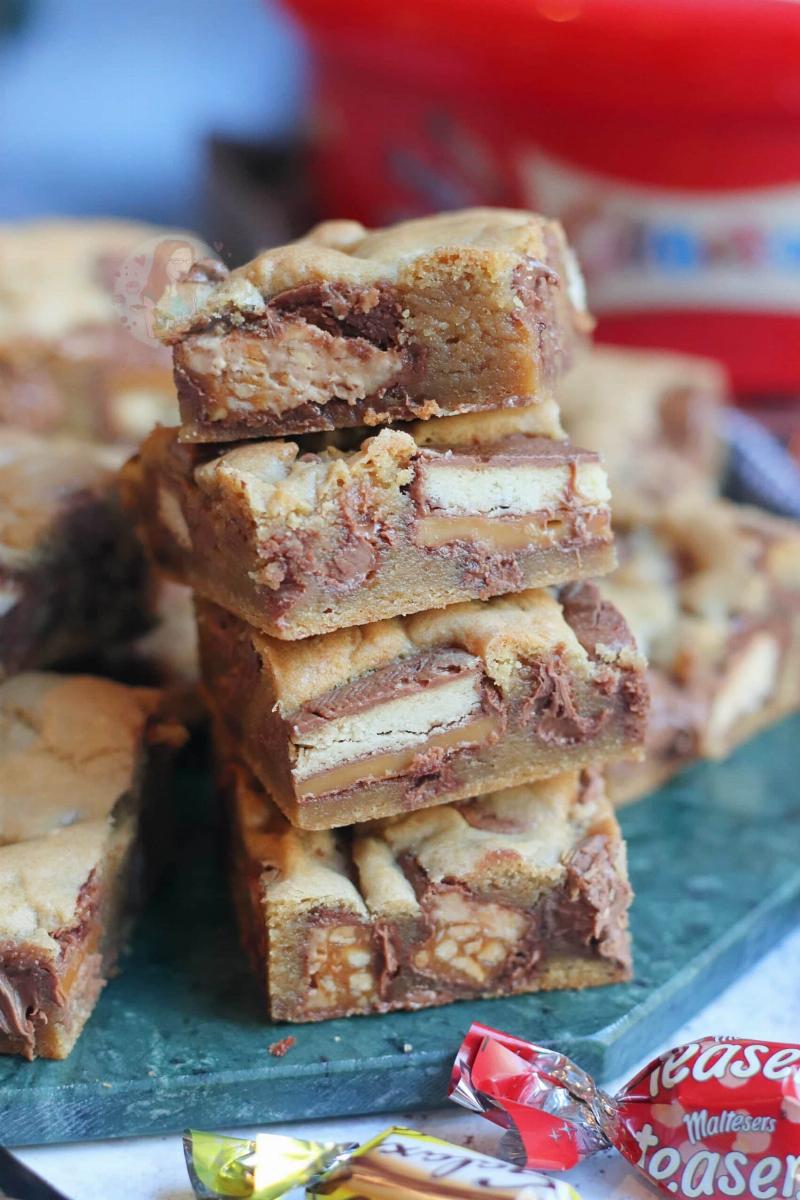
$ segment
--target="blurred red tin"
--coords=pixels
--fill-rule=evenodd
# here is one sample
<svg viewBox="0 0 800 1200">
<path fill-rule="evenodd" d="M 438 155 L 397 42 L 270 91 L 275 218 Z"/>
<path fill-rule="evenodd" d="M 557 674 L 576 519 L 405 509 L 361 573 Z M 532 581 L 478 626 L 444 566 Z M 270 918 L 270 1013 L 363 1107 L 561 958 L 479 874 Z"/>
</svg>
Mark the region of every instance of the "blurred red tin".
<svg viewBox="0 0 800 1200">
<path fill-rule="evenodd" d="M 669 347 L 718 356 L 728 365 L 740 394 L 800 393 L 800 5 L 791 0 L 352 0 L 288 0 L 310 36 L 314 73 L 314 170 L 324 215 L 353 216 L 372 226 L 434 210 L 478 203 L 533 207 L 561 217 L 581 257 L 601 338 L 625 344 Z"/>
</svg>

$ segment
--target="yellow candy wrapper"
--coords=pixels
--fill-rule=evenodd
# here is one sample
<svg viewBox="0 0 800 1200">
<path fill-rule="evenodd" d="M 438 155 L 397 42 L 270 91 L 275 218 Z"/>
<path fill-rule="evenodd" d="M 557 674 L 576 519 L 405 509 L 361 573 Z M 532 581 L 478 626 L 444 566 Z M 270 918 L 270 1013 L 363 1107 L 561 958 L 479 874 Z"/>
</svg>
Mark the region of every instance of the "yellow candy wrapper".
<svg viewBox="0 0 800 1200">
<path fill-rule="evenodd" d="M 282 1135 L 260 1134 L 252 1140 L 190 1130 L 184 1135 L 183 1142 L 188 1172 L 196 1196 L 202 1200 L 226 1200 L 230 1198 L 247 1198 L 251 1200 L 275 1200 L 294 1188 L 303 1186 L 320 1175 L 355 1144 L 316 1143 Z"/>
<path fill-rule="evenodd" d="M 577 1192 L 567 1183 L 406 1128 L 389 1128 L 360 1147 L 328 1143 L 317 1143 L 280 1135 L 260 1134 L 253 1141 L 189 1130 L 184 1137 L 184 1149 L 191 1182 L 198 1200 L 226 1200 L 235 1196 L 252 1200 L 276 1200 L 294 1188 L 306 1186 L 306 1200 L 442 1200 L 581 1200 Z"/>
</svg>

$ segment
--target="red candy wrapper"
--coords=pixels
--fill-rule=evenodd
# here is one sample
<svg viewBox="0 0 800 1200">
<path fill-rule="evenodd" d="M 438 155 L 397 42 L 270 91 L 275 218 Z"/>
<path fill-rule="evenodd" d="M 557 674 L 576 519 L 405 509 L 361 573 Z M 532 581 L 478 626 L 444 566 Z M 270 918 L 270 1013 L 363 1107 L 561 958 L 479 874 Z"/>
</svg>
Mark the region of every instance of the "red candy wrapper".
<svg viewBox="0 0 800 1200">
<path fill-rule="evenodd" d="M 503 1149 L 507 1156 L 529 1167 L 551 1170 L 568 1169 L 592 1153 L 612 1146 L 666 1194 L 679 1200 L 744 1198 L 748 1200 L 800 1200 L 800 1046 L 727 1038 L 705 1038 L 670 1050 L 651 1062 L 614 1098 L 603 1092 L 590 1077 L 564 1055 L 474 1023 L 458 1052 L 451 1079 L 450 1098 L 508 1130 Z"/>
</svg>

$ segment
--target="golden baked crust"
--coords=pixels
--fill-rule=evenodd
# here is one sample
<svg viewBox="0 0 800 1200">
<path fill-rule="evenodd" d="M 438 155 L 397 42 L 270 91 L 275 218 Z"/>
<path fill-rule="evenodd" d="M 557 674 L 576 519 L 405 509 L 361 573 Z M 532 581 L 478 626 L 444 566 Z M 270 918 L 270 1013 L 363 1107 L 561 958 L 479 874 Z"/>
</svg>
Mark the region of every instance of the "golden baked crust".
<svg viewBox="0 0 800 1200">
<path fill-rule="evenodd" d="M 119 318 L 109 288 L 98 271 L 98 260 L 103 256 L 125 256 L 137 245 L 158 231 L 144 224 L 113 221 L 39 220 L 0 225 L 0 344 L 30 339 L 43 340 L 54 339 L 81 325 L 118 322 Z"/>
<path fill-rule="evenodd" d="M 44 549 L 43 540 L 69 495 L 92 493 L 102 497 L 112 492 L 120 458 L 114 450 L 65 438 L 44 439 L 24 430 L 0 426 L 0 563 L 20 564 L 22 560 L 41 553 Z"/>
<path fill-rule="evenodd" d="M 730 638 L 743 623 L 765 621 L 800 603 L 800 524 L 721 498 L 699 507 L 681 501 L 668 506 L 659 518 L 621 538 L 621 566 L 601 584 L 604 594 L 623 611 L 634 630 L 639 645 L 652 664 L 688 677 L 691 660 L 707 672 L 724 662 Z"/>
<path fill-rule="evenodd" d="M 396 890 L 400 857 L 410 854 L 433 883 L 444 884 L 456 878 L 478 896 L 522 900 L 556 887 L 563 878 L 565 860 L 589 832 L 597 833 L 602 822 L 605 833 L 617 832 L 600 783 L 587 793 L 581 789 L 580 772 L 572 772 L 498 792 L 493 792 L 453 805 L 445 805 L 394 818 L 388 818 L 366 829 L 354 851 L 367 901 L 374 911 L 381 911 L 384 896 Z M 392 852 L 392 866 L 373 852 L 384 842 Z M 620 845 L 620 865 L 624 871 L 624 847 Z"/>
<path fill-rule="evenodd" d="M 47 666 L 108 648 L 143 632 L 151 623 L 150 577 L 144 552 L 122 507 L 117 487 L 118 450 L 61 439 L 52 440 L 0 425 L 0 680 L 17 672 Z"/>
<path fill-rule="evenodd" d="M 105 820 L 128 789 L 135 786 L 146 744 L 145 730 L 152 729 L 161 694 L 153 689 L 131 688 L 101 678 L 28 672 L 0 684 L 0 845 L 42 837 L 75 822 Z"/>
<path fill-rule="evenodd" d="M 355 221 L 328 221 L 313 227 L 306 236 L 288 245 L 267 250 L 218 282 L 189 278 L 167 289 L 158 307 L 159 331 L 168 344 L 216 319 L 261 313 L 271 297 L 311 282 L 322 283 L 332 281 L 368 287 L 384 280 L 394 282 L 424 274 L 444 252 L 449 263 L 478 261 L 484 270 L 494 263 L 498 275 L 520 264 L 521 258 L 533 258 L 545 263 L 554 258 L 554 241 L 560 253 L 565 254 L 566 244 L 560 224 L 526 211 L 495 208 L 476 208 L 406 221 L 382 230 L 371 231 Z M 574 260 L 565 258 L 571 302 L 587 322 L 582 282 Z"/>
<path fill-rule="evenodd" d="M 54 934 L 61 930 L 70 929 L 76 924 L 81 891 L 105 853 L 110 831 L 107 820 L 86 820 L 74 825 L 54 829 L 46 836 L 0 846 L 0 944 L 17 939 L 58 959 L 61 950 Z"/>
<path fill-rule="evenodd" d="M 181 232 L 140 223 L 115 220 L 60 219 L 0 224 L 0 347 L 5 343 L 11 346 L 29 340 L 52 341 L 77 328 L 102 324 L 119 325 L 119 311 L 113 300 L 109 272 L 102 269 L 104 262 L 117 263 L 143 243 L 155 237 L 173 238 L 190 236 Z"/>
<path fill-rule="evenodd" d="M 410 853 L 434 883 L 461 882 L 476 894 L 489 893 L 508 898 L 534 894 L 554 886 L 563 875 L 563 860 L 579 841 L 603 822 L 608 832 L 617 831 L 601 785 L 596 784 L 589 795 L 580 790 L 580 772 L 573 772 L 463 801 L 355 826 L 349 845 L 346 834 L 337 830 L 311 831 L 295 829 L 280 813 L 248 770 L 236 767 L 235 818 L 251 858 L 268 870 L 264 884 L 265 899 L 272 904 L 284 903 L 300 909 L 345 905 L 354 912 L 383 916 L 401 910 L 419 912 L 419 903 L 397 860 Z M 621 863 L 624 868 L 624 847 L 620 845 Z"/>
<path fill-rule="evenodd" d="M 184 253 L 198 254 L 201 243 L 190 234 L 131 221 L 77 220 L 41 220 L 0 224 L 0 422 L 40 432 L 62 432 L 105 443 L 136 444 L 159 421 L 175 418 L 176 402 L 168 352 L 147 333 L 146 303 L 137 291 L 136 271 L 141 271 L 140 287 L 144 289 L 153 265 L 150 255 L 158 247 L 185 247 Z"/>
<path fill-rule="evenodd" d="M 490 603 L 468 602 L 442 609 L 365 625 L 287 644 L 253 633 L 253 645 L 272 676 L 281 714 L 290 714 L 329 691 L 405 656 L 436 647 L 457 647 L 481 659 L 490 677 L 501 687 L 509 687 L 521 657 L 545 654 L 557 646 L 563 647 L 566 660 L 579 671 L 588 669 L 589 657 L 566 622 L 559 602 L 546 590 L 534 589 L 514 595 L 494 598 Z"/>
</svg>

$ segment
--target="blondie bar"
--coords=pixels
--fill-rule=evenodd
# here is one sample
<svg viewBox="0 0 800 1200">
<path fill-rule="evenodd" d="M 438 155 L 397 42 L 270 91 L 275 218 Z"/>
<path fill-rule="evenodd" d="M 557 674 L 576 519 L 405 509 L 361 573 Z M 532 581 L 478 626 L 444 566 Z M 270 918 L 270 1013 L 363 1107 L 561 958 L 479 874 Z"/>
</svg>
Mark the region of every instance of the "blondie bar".
<svg viewBox="0 0 800 1200">
<path fill-rule="evenodd" d="M 565 586 L 558 597 L 540 589 L 380 622 L 294 642 L 272 640 L 208 601 L 197 600 L 201 667 L 212 711 L 234 736 L 250 766 L 291 821 L 302 828 L 329 828 L 458 799 L 632 754 L 643 740 L 648 706 L 643 664 L 623 618 L 600 598 L 595 584 Z"/>
<path fill-rule="evenodd" d="M 171 752 L 182 740 L 184 731 L 159 713 L 160 697 L 157 691 L 129 688 L 94 677 L 28 673 L 0 685 L 0 1053 L 63 1059 L 70 1052 L 97 1000 L 127 934 L 144 875 L 139 835 L 149 805 L 157 806 Z"/>
<path fill-rule="evenodd" d="M 17 429 L 0 427 L 0 679 L 21 670 L 48 665 L 110 646 L 142 632 L 150 622 L 150 582 L 145 557 L 118 497 L 117 474 L 108 449 L 61 439 L 47 440 Z"/>
<path fill-rule="evenodd" d="M 578 338 L 592 326 L 585 310 L 582 282 L 560 226 L 534 214 L 502 209 L 472 209 L 414 220 L 372 233 L 351 220 L 322 223 L 297 242 L 267 251 L 231 273 L 221 264 L 204 260 L 165 292 L 157 311 L 158 329 L 165 343 L 172 344 L 184 439 L 213 442 L 318 431 L 533 403 L 550 396 Z"/>
<path fill-rule="evenodd" d="M 169 354 L 147 330 L 147 305 L 154 305 L 173 266 L 187 268 L 203 244 L 187 234 L 131 222 L 95 220 L 62 220 L 0 224 L 0 422 L 48 433 L 59 432 L 105 442 L 137 444 L 158 421 L 174 420 L 177 408 Z"/>
<path fill-rule="evenodd" d="M 225 451 L 180 443 L 177 430 L 157 429 L 123 473 L 131 506 L 139 512 L 146 542 L 160 568 L 271 636 L 290 640 L 388 617 L 606 573 L 615 563 L 605 474 L 597 456 L 555 438 L 560 431 L 552 405 L 423 421 L 369 436 L 366 430 L 245 444 Z"/>
<path fill-rule="evenodd" d="M 721 425 L 722 407 L 727 395 L 727 383 L 723 368 L 713 361 L 679 354 L 598 346 L 581 356 L 559 385 L 558 398 L 565 429 L 574 442 L 599 451 L 607 468 L 613 497 L 614 525 L 619 528 L 659 516 L 665 505 L 680 497 L 687 503 L 703 504 L 717 493 L 723 464 Z"/>
<path fill-rule="evenodd" d="M 610 791 L 617 802 L 637 797 L 664 780 L 685 763 L 699 757 L 717 759 L 757 731 L 800 706 L 800 527 L 797 523 L 719 499 L 702 507 L 675 505 L 650 527 L 641 527 L 620 538 L 622 565 L 600 585 L 604 595 L 623 610 L 650 662 L 651 713 L 645 762 L 615 766 L 609 772 Z"/>
<path fill-rule="evenodd" d="M 369 1012 L 429 1007 L 462 998 L 601 985 L 629 978 L 631 957 L 626 915 L 631 896 L 621 835 L 598 775 L 571 771 L 548 780 L 346 830 L 309 832 L 293 828 L 245 766 L 230 759 L 222 770 L 233 830 L 232 883 L 243 941 L 256 972 L 265 985 L 269 1015 L 273 1020 L 310 1021 Z"/>
</svg>

